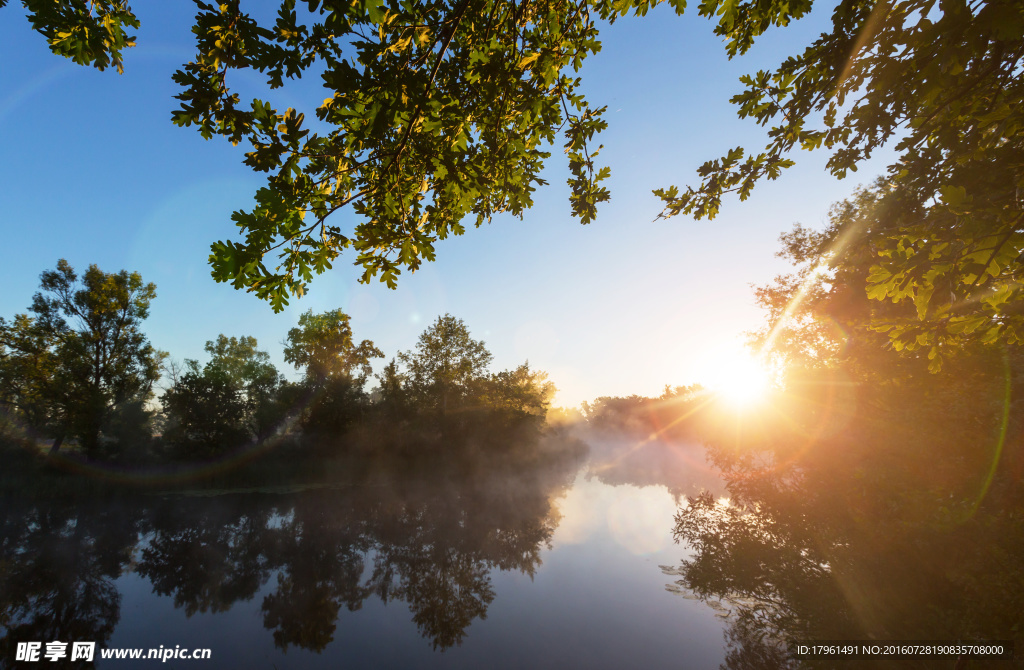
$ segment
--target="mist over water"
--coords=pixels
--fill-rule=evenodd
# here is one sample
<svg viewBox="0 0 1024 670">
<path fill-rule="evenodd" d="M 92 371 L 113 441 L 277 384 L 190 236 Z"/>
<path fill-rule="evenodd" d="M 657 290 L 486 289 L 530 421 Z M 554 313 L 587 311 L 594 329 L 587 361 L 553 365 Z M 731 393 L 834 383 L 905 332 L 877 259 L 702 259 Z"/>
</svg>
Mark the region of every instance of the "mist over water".
<svg viewBox="0 0 1024 670">
<path fill-rule="evenodd" d="M 574 431 L 559 438 L 563 447 L 525 458 L 444 457 L 414 462 L 378 456 L 345 460 L 346 476 L 282 487 L 213 487 L 201 484 L 155 496 L 123 491 L 100 496 L 91 490 L 5 494 L 2 547 L 5 569 L 0 599 L 0 663 L 14 668 L 14 644 L 28 640 L 96 641 L 98 648 L 210 647 L 216 667 L 480 667 L 624 667 L 715 667 L 722 658 L 722 622 L 702 603 L 675 597 L 660 566 L 677 564 L 687 551 L 672 540 L 673 517 L 681 498 L 718 485 L 697 446 L 645 441 L 614 432 Z M 98 667 L 127 663 L 98 658 Z"/>
</svg>

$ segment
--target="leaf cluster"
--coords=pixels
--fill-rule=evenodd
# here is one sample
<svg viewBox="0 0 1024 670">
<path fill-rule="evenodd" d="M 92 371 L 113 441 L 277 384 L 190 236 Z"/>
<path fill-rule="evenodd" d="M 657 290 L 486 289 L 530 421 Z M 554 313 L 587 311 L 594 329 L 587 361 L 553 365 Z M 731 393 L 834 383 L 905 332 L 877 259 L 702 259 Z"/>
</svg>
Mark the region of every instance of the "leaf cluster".
<svg viewBox="0 0 1024 670">
<path fill-rule="evenodd" d="M 247 142 L 246 165 L 269 176 L 251 211 L 237 211 L 233 216 L 244 240 L 215 242 L 210 259 L 215 279 L 255 293 L 280 311 L 292 296 L 301 296 L 314 275 L 328 270 L 344 250 L 354 251 L 365 283 L 377 278 L 393 288 L 400 274 L 435 258 L 435 242 L 464 232 L 466 218 L 478 227 L 500 212 L 520 216 L 531 204 L 548 148 L 562 132 L 570 173 L 572 213 L 587 224 L 610 194 L 598 184 L 609 176 L 608 169 L 594 167 L 593 135 L 604 129 L 603 108 L 595 109 L 577 92 L 580 80 L 565 73 L 578 70 L 584 58 L 600 49 L 595 22 L 600 14 L 611 15 L 612 7 L 579 0 L 500 2 L 496 0 L 309 2 L 304 10 L 285 0 L 273 25 L 264 25 L 242 11 L 237 0 L 214 6 L 200 2 L 195 26 L 198 54 L 173 77 L 182 87 L 174 123 L 196 127 L 205 138 L 220 135 L 234 143 Z M 244 103 L 228 84 L 236 71 L 245 69 L 263 73 L 267 89 L 276 89 L 309 72 L 319 73 L 327 94 L 321 104 L 306 110 L 278 110 L 261 98 Z M 348 224 L 331 216 L 347 207 Z"/>
<path fill-rule="evenodd" d="M 827 227 L 819 232 L 798 226 L 782 237 L 784 249 L 778 254 L 793 261 L 797 270 L 791 275 L 777 277 L 773 284 L 756 289 L 756 298 L 768 315 L 766 326 L 754 336 L 754 343 L 786 363 L 797 363 L 803 367 L 834 366 L 842 361 L 881 359 L 883 349 L 907 353 L 906 359 L 926 357 L 930 369 L 937 373 L 945 360 L 971 352 L 979 346 L 1020 344 L 1022 323 L 1018 283 L 1020 246 L 1019 233 L 988 234 L 965 208 L 953 215 L 946 199 L 922 208 L 885 180 L 880 178 L 871 187 L 858 189 L 852 197 L 833 206 Z M 948 200 L 955 200 L 960 192 L 951 190 Z"/>
<path fill-rule="evenodd" d="M 886 1 L 844 0 L 835 6 L 832 30 L 773 70 L 742 77 L 746 90 L 732 99 L 740 116 L 769 127 L 769 141 L 762 153 L 750 155 L 740 146 L 698 168 L 700 184 L 681 193 L 675 186 L 654 192 L 666 202 L 662 216 L 686 215 L 714 218 L 727 192 L 746 200 L 757 181 L 776 178 L 794 162 L 788 157 L 795 148 L 829 150 L 828 171 L 841 179 L 883 146 L 893 146 L 899 155 L 883 181 L 875 186 L 877 203 L 857 217 L 873 219 L 853 233 L 872 258 L 866 289 L 869 298 L 913 305 L 913 314 L 874 323 L 898 349 L 927 348 L 932 360 L 941 361 L 941 348 L 969 341 L 1018 343 L 1022 341 L 1020 282 L 1024 257 L 1020 192 L 1024 182 L 1024 90 L 1024 6 L 1010 0 L 951 1 L 917 0 Z M 786 11 L 795 19 L 809 8 L 809 3 L 770 2 L 766 3 L 713 3 L 720 17 L 719 33 L 728 38 L 730 55 L 743 52 L 770 24 L 784 25 Z"/>
<path fill-rule="evenodd" d="M 141 24 L 125 0 L 62 0 L 58 2 L 51 0 L 22 0 L 22 4 L 34 29 L 45 37 L 51 50 L 55 54 L 69 58 L 79 65 L 90 65 L 102 71 L 112 66 L 120 73 L 124 72 L 122 50 L 135 46 L 135 37 L 128 34 L 125 29 L 137 29 Z M 9 0 L 0 0 L 1 9 Z"/>
</svg>

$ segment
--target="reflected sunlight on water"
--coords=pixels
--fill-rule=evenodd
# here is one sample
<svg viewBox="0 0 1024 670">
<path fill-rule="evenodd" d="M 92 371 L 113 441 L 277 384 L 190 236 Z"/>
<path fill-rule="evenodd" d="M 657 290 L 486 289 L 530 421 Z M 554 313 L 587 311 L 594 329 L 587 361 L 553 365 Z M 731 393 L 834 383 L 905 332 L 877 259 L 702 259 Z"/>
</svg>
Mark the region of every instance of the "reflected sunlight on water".
<svg viewBox="0 0 1024 670">
<path fill-rule="evenodd" d="M 581 472 L 570 490 L 555 502 L 562 517 L 552 539 L 554 545 L 584 543 L 596 535 L 608 533 L 614 541 L 634 555 L 648 554 L 664 549 L 672 544 L 671 532 L 676 506 L 675 500 L 666 487 L 661 485 L 640 487 L 631 485 L 612 486 L 593 479 L 587 480 Z"/>
</svg>

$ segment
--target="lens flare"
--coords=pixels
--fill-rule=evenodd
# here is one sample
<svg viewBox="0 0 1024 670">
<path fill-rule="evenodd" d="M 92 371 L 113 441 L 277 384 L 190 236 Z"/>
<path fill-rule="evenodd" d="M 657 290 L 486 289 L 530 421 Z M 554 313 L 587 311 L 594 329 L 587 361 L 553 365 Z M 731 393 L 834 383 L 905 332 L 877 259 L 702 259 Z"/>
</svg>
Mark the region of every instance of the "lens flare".
<svg viewBox="0 0 1024 670">
<path fill-rule="evenodd" d="M 764 398 L 771 385 L 771 375 L 764 365 L 744 352 L 738 352 L 727 357 L 723 357 L 706 369 L 702 383 L 718 397 L 722 398 L 735 405 L 744 407 L 752 405 Z"/>
</svg>

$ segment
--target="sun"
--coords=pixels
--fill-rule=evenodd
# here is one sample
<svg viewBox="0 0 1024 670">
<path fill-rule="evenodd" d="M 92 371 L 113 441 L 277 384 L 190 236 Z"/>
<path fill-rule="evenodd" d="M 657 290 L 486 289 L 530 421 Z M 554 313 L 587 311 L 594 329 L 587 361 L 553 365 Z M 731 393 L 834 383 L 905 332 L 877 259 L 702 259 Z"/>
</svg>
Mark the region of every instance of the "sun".
<svg viewBox="0 0 1024 670">
<path fill-rule="evenodd" d="M 771 375 L 764 365 L 745 352 L 737 352 L 732 355 L 720 358 L 706 369 L 702 383 L 716 395 L 734 405 L 744 407 L 752 405 L 763 399 L 771 385 Z"/>
</svg>

